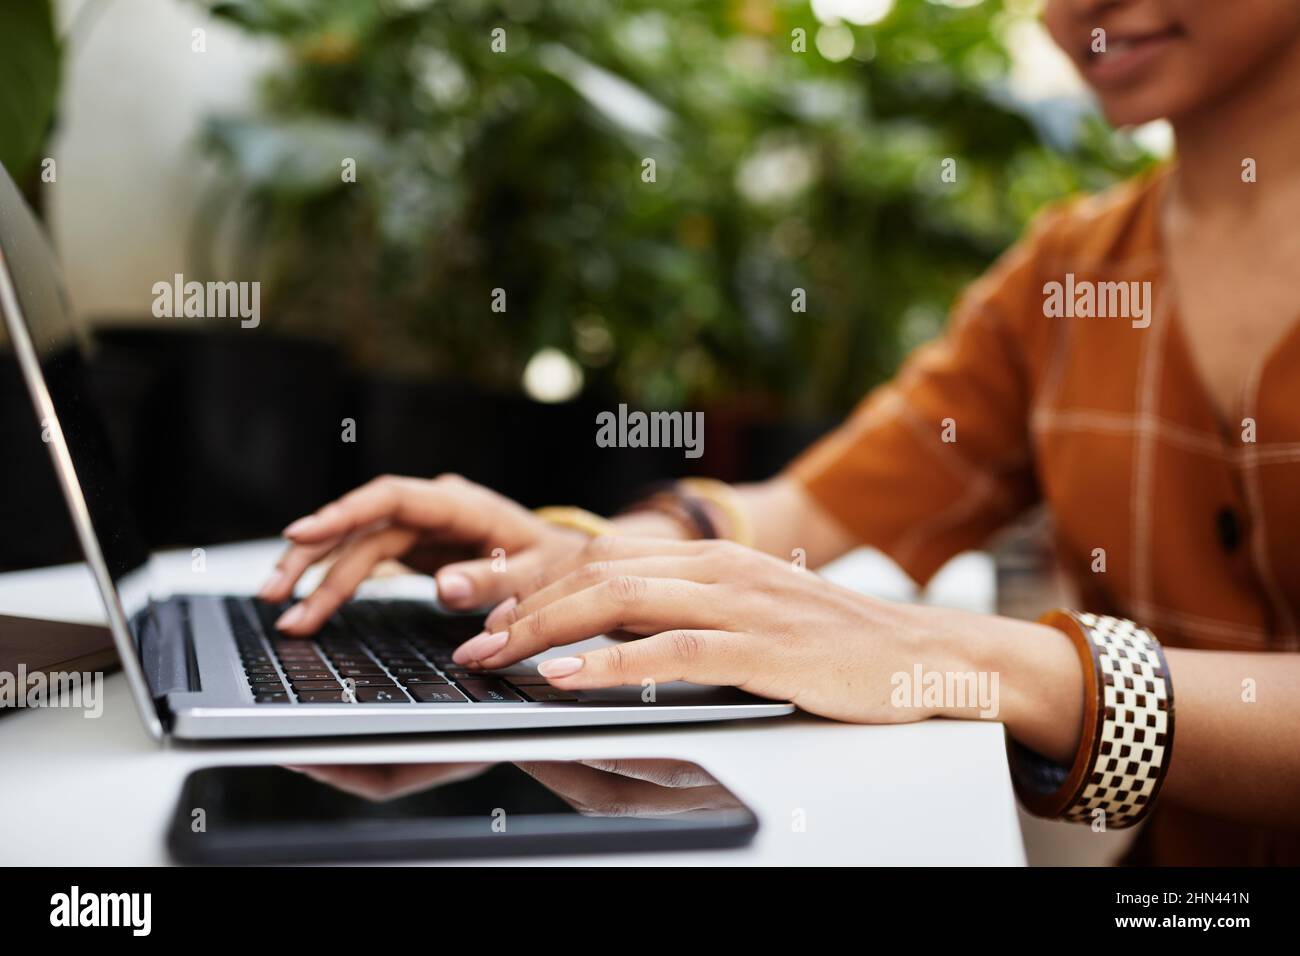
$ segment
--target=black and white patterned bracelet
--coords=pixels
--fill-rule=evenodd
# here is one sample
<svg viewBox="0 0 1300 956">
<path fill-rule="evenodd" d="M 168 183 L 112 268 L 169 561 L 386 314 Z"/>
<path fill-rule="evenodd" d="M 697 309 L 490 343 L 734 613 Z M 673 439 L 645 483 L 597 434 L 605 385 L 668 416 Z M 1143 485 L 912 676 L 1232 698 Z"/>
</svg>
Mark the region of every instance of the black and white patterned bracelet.
<svg viewBox="0 0 1300 956">
<path fill-rule="evenodd" d="M 1151 810 L 1169 766 L 1174 734 L 1174 691 L 1161 645 L 1150 632 L 1128 620 L 1058 609 L 1043 616 L 1039 621 L 1066 633 L 1075 645 L 1085 674 L 1084 719 L 1079 749 L 1070 768 L 1054 763 L 1012 741 L 1008 750 L 1014 785 L 1023 806 L 1036 815 L 1090 823 L 1102 818 L 1107 828 L 1124 828 L 1138 823 Z"/>
</svg>

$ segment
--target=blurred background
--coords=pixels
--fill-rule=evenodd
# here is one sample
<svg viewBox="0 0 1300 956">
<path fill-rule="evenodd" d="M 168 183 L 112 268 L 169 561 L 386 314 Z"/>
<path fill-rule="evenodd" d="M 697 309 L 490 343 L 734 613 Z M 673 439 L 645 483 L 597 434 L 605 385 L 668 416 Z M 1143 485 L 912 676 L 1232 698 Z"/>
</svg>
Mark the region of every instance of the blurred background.
<svg viewBox="0 0 1300 956">
<path fill-rule="evenodd" d="M 649 481 L 691 470 L 732 480 L 767 476 L 895 368 L 910 348 L 940 332 L 952 297 L 1013 239 L 1042 203 L 1128 176 L 1162 149 L 1161 129 L 1115 134 L 1097 120 L 1071 68 L 1041 31 L 1034 0 L 426 0 L 0 0 L 0 156 L 46 221 L 64 265 L 73 308 L 96 332 L 95 378 L 148 537 L 158 546 L 261 536 L 374 474 L 460 472 L 533 504 L 570 501 L 608 512 Z M 600 450 L 593 442 L 595 413 L 618 406 L 706 411 L 705 458 L 688 462 L 678 450 Z M 261 326 L 242 330 L 235 319 L 154 318 L 152 286 L 179 274 L 190 280 L 261 281 Z M 66 558 L 48 538 L 12 542 L 7 567 Z M 356 442 L 340 441 L 342 419 L 356 420 Z M 940 178 L 947 158 L 956 160 L 956 183 Z"/>
<path fill-rule="evenodd" d="M 63 263 L 73 310 L 93 332 L 92 376 L 131 496 L 153 547 L 188 546 L 275 534 L 290 520 L 376 474 L 460 472 L 532 505 L 565 502 L 607 512 L 631 500 L 646 482 L 691 472 L 733 480 L 766 478 L 890 374 L 911 348 L 941 332 L 952 298 L 1016 237 L 1042 204 L 1123 179 L 1170 151 L 1169 130 L 1160 124 L 1118 133 L 1099 120 L 1078 79 L 1038 24 L 1035 0 L 0 0 L 0 157 L 47 225 Z M 0 499 L 0 570 L 79 560 L 39 442 L 12 442 Z M 635 408 L 705 411 L 705 457 L 687 461 L 679 449 L 597 449 L 594 416 L 623 402 Z M 154 283 L 184 280 L 261 282 L 261 321 L 154 317 Z M 1040 561 L 1029 536 L 1004 549 L 1002 600 L 1034 608 Z M 0 381 L 7 433 L 29 435 L 29 414 L 16 381 Z M 356 441 L 341 441 L 343 419 L 355 421 Z"/>
</svg>

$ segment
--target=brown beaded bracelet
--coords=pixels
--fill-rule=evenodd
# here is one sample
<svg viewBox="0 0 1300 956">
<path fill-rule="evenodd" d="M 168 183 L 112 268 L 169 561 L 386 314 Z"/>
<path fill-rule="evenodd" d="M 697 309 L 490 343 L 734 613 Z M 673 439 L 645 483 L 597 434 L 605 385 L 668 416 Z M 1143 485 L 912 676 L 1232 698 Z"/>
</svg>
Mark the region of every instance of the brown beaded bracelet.
<svg viewBox="0 0 1300 956">
<path fill-rule="evenodd" d="M 719 537 L 718 530 L 701 501 L 692 496 L 684 494 L 676 484 L 669 482 L 651 486 L 644 497 L 622 510 L 620 514 L 631 514 L 643 512 L 654 512 L 663 514 L 680 524 L 693 539 L 715 539 Z"/>
<path fill-rule="evenodd" d="M 1172 683 L 1161 645 L 1150 632 L 1127 620 L 1057 609 L 1039 619 L 1071 637 L 1083 667 L 1085 678 L 1084 718 L 1080 745 L 1069 769 L 1046 759 L 1011 740 L 1009 756 L 1016 792 L 1026 809 L 1039 816 L 1062 818 L 1074 822 L 1092 822 L 1101 813 L 1107 827 L 1124 828 L 1140 822 L 1152 808 L 1169 766 L 1174 734 L 1174 700 Z"/>
</svg>

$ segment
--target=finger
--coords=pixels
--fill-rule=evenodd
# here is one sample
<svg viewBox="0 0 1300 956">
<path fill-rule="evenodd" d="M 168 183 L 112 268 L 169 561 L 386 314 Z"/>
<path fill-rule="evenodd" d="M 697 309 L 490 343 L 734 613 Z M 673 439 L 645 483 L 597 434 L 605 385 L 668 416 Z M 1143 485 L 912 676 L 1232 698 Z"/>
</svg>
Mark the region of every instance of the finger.
<svg viewBox="0 0 1300 956">
<path fill-rule="evenodd" d="M 579 761 L 583 765 L 607 772 L 651 782 L 663 787 L 678 788 L 688 788 L 717 785 L 716 779 L 697 764 L 687 761 L 662 758 L 638 759 L 586 759 Z"/>
<path fill-rule="evenodd" d="M 479 541 L 489 537 L 511 548 L 527 538 L 532 516 L 522 507 L 458 476 L 444 476 L 430 480 L 385 475 L 373 480 L 290 525 L 283 533 L 297 543 L 316 543 L 328 538 L 349 534 L 374 523 L 393 522 L 439 533 L 454 540 Z"/>
<path fill-rule="evenodd" d="M 577 763 L 553 762 L 519 762 L 517 766 L 560 796 L 581 813 L 600 816 L 657 817 L 705 809 L 717 809 L 736 806 L 735 798 L 714 781 L 708 786 L 688 788 L 668 788 L 647 780 L 624 776 Z"/>
<path fill-rule="evenodd" d="M 646 557 L 593 562 L 581 565 L 568 574 L 522 598 L 504 602 L 492 610 L 485 622 L 485 628 L 491 633 L 507 629 L 511 624 L 560 599 L 598 585 L 620 576 L 637 576 L 651 578 L 674 578 L 707 584 L 715 583 L 716 579 L 703 555 L 696 554 L 683 556 L 654 554 Z"/>
<path fill-rule="evenodd" d="M 452 656 L 456 663 L 476 662 L 486 667 L 499 667 L 514 663 L 552 647 L 590 638 L 619 628 L 641 634 L 651 634 L 670 627 L 715 627 L 719 617 L 716 595 L 709 593 L 710 586 L 686 580 L 618 576 L 539 608 L 532 613 L 515 621 L 503 631 L 482 633 L 459 647 Z"/>
<path fill-rule="evenodd" d="M 746 684 L 753 645 L 731 631 L 674 629 L 624 644 L 593 651 L 573 657 L 552 659 L 543 662 L 538 669 L 554 686 L 566 689 L 581 689 L 669 682 L 683 680 L 703 684 L 737 686 Z"/>
<path fill-rule="evenodd" d="M 458 609 L 467 609 L 495 604 L 511 596 L 516 588 L 540 574 L 541 557 L 526 551 L 515 558 L 509 555 L 452 563 L 441 568 L 436 575 L 439 600 L 447 606 Z"/>
<path fill-rule="evenodd" d="M 327 539 L 319 544 L 307 545 L 293 544 L 285 550 L 275 565 L 275 569 L 262 586 L 257 596 L 265 600 L 278 602 L 288 600 L 293 594 L 294 588 L 304 572 L 312 565 L 327 557 L 344 539 Z"/>
<path fill-rule="evenodd" d="M 341 548 L 338 556 L 326 575 L 311 594 L 285 612 L 276 623 L 277 630 L 292 636 L 301 636 L 313 633 L 345 602 L 350 599 L 358 585 L 367 578 L 375 565 L 381 561 L 399 556 L 409 548 L 418 533 L 409 528 L 394 527 L 353 539 Z"/>
<path fill-rule="evenodd" d="M 317 782 L 373 802 L 381 801 L 385 795 L 388 777 L 385 770 L 361 765 L 297 765 L 287 768 L 302 774 Z"/>
<path fill-rule="evenodd" d="M 684 541 L 668 539 L 634 538 L 610 535 L 593 538 L 582 548 L 549 565 L 542 573 L 521 583 L 514 593 L 517 600 L 521 601 L 586 565 L 640 557 L 657 556 L 696 556 L 708 553 L 718 547 L 718 543 L 711 541 Z"/>
</svg>

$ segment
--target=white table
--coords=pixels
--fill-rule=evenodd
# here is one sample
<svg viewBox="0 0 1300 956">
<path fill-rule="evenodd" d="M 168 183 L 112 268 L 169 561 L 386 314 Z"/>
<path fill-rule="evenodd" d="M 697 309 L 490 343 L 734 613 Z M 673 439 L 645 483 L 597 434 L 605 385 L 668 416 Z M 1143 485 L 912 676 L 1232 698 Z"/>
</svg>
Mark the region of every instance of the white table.
<svg viewBox="0 0 1300 956">
<path fill-rule="evenodd" d="M 155 744 L 140 728 L 123 676 L 107 677 L 103 716 L 94 720 L 73 709 L 26 710 L 0 717 L 0 864 L 147 865 L 167 863 L 162 836 L 184 777 L 193 768 L 215 764 L 639 757 L 669 757 L 698 761 L 758 812 L 762 826 L 751 847 L 726 851 L 586 857 L 535 858 L 529 862 L 635 865 L 730 864 L 758 865 L 911 864 L 1024 865 L 1025 858 L 999 724 L 943 721 L 885 727 L 842 725 L 802 715 L 767 720 L 609 730 L 568 730 L 227 745 Z M 0 612 L 99 623 L 104 617 L 86 567 L 77 565 L 0 575 Z M 162 554 L 159 565 L 174 591 L 249 592 L 261 581 L 277 549 L 272 542 L 208 548 L 205 572 L 195 573 L 189 551 Z M 992 591 L 990 570 L 984 558 L 970 554 L 954 561 L 929 590 L 928 600 L 986 609 Z M 908 586 L 900 573 L 877 555 L 858 552 L 828 572 L 844 584 L 871 582 L 872 592 L 907 598 Z M 412 584 L 408 580 L 377 585 L 383 590 Z"/>
</svg>

